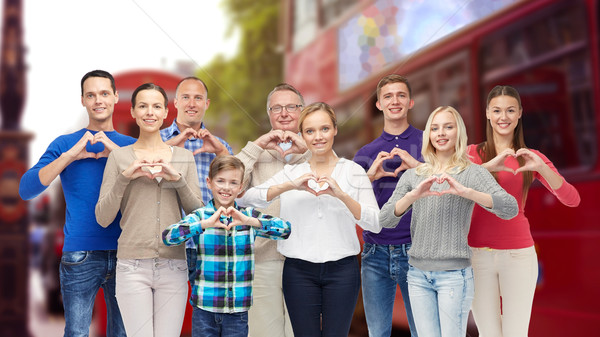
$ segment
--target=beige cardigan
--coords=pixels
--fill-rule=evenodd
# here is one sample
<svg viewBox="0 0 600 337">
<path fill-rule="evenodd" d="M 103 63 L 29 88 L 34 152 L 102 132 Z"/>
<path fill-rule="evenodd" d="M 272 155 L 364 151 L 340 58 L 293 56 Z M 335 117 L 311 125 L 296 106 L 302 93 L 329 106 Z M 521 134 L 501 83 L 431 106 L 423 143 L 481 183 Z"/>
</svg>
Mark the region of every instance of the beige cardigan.
<svg viewBox="0 0 600 337">
<path fill-rule="evenodd" d="M 297 164 L 307 161 L 311 155 L 310 151 L 307 151 L 303 154 L 293 154 L 290 161 L 286 162 L 279 152 L 275 150 L 263 149 L 252 142 L 248 142 L 246 146 L 236 156 L 245 164 L 244 185 L 247 189 L 261 184 L 283 169 L 285 164 Z M 255 261 L 259 262 L 277 260 L 283 260 L 284 258 L 277 250 L 277 241 L 263 238 L 257 237 L 255 241 Z M 280 212 L 280 201 L 278 197 L 265 209 L 260 210 L 262 213 L 274 216 L 279 218 Z"/>
<path fill-rule="evenodd" d="M 163 244 L 161 235 L 163 230 L 170 225 L 178 222 L 182 217 L 181 209 L 188 213 L 202 206 L 202 201 L 195 161 L 192 153 L 184 148 L 174 147 L 171 161 L 171 165 L 181 174 L 181 178 L 175 182 L 169 182 L 162 178 L 161 183 L 143 176 L 133 180 L 128 179 L 121 174 L 136 158 L 132 145 L 113 150 L 108 158 L 105 169 L 98 202 L 95 211 L 97 221 L 101 226 L 106 227 L 112 222 L 120 209 L 122 216 L 120 223 L 122 232 L 118 240 L 117 257 L 121 259 L 146 259 L 153 258 L 186 259 L 185 245 L 167 247 Z"/>
</svg>

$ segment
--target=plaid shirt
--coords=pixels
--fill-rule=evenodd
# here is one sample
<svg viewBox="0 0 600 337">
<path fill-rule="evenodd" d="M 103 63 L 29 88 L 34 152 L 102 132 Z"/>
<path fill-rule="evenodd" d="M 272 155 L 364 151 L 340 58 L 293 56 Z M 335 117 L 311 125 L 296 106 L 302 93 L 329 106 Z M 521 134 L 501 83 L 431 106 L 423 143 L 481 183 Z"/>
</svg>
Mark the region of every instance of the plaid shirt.
<svg viewBox="0 0 600 337">
<path fill-rule="evenodd" d="M 210 163 L 217 155 L 213 153 L 204 152 L 194 155 L 202 196 L 202 200 L 205 206 L 213 198 L 211 190 L 207 187 L 206 179 L 208 176 Z M 175 119 L 170 126 L 159 131 L 164 142 L 181 134 Z M 203 140 L 194 138 L 185 141 L 184 148 L 193 152 L 201 148 L 203 144 Z M 228 143 L 219 137 L 215 136 L 219 141 L 225 145 L 229 153 L 233 155 L 232 149 Z M 193 240 L 189 240 L 186 246 L 188 248 L 195 248 Z M 203 122 L 201 125 L 201 129 L 205 129 Z"/>
<path fill-rule="evenodd" d="M 190 238 L 196 241 L 198 252 L 196 266 L 196 272 L 190 300 L 191 304 L 207 311 L 219 313 L 232 313 L 249 311 L 252 301 L 252 283 L 254 275 L 254 243 L 256 235 L 272 239 L 285 239 L 290 236 L 291 228 L 290 223 L 278 218 L 263 214 L 251 207 L 244 208 L 233 205 L 243 214 L 259 219 L 262 224 L 261 228 L 244 225 L 238 226 L 228 231 L 221 228 L 209 228 L 203 229 L 200 224 L 201 220 L 208 219 L 216 210 L 212 199 L 206 206 L 198 209 L 189 214 L 178 223 L 170 226 L 162 232 L 163 242 L 167 245 L 178 245 Z M 227 223 L 227 218 L 221 215 L 221 222 Z"/>
</svg>

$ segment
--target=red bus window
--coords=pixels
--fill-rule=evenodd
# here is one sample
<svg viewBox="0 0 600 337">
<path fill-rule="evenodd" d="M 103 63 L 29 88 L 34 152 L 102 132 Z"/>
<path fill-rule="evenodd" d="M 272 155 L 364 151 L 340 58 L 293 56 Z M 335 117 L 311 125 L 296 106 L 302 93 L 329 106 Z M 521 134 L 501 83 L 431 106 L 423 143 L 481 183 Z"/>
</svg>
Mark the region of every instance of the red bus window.
<svg viewBox="0 0 600 337">
<path fill-rule="evenodd" d="M 525 140 L 528 147 L 538 149 L 547 155 L 559 169 L 590 167 L 597 161 L 597 135 L 594 127 L 596 123 L 592 98 L 592 77 L 588 41 L 589 37 L 586 31 L 587 18 L 582 3 L 559 5 L 537 14 L 535 18 L 526 20 L 483 40 L 480 55 L 482 70 L 481 101 L 485 104 L 487 92 L 497 84 L 514 86 L 520 93 L 524 111 L 523 120 L 525 131 Z"/>
</svg>

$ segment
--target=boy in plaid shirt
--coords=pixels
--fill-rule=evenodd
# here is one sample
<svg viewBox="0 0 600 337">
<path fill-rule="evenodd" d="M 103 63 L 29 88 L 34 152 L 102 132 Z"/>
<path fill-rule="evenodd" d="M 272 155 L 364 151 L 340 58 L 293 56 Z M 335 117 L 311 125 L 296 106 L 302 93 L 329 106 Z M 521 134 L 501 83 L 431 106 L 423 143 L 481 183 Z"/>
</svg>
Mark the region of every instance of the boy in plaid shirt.
<svg viewBox="0 0 600 337">
<path fill-rule="evenodd" d="M 272 239 L 287 239 L 291 230 L 289 222 L 263 214 L 251 207 L 244 208 L 236 206 L 235 199 L 242 191 L 244 166 L 240 160 L 230 155 L 217 156 L 210 165 L 207 183 L 214 197 L 206 206 L 198 209 L 189 214 L 178 223 L 170 226 L 162 233 L 163 241 L 166 245 L 178 245 L 192 238 L 196 244 L 198 251 L 195 274 L 190 302 L 194 308 L 192 319 L 192 336 L 248 336 L 247 313 L 252 303 L 252 285 L 254 270 L 254 240 L 257 235 Z"/>
</svg>

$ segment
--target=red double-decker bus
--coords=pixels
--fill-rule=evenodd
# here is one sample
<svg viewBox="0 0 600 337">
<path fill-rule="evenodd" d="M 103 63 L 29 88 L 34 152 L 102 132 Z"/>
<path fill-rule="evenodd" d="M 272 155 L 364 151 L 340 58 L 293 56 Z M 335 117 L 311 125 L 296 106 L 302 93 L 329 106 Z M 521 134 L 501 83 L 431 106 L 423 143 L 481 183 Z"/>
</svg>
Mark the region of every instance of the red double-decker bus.
<svg viewBox="0 0 600 337">
<path fill-rule="evenodd" d="M 549 157 L 564 177 L 578 189 L 582 200 L 578 208 L 569 208 L 561 204 L 539 183 L 534 184 L 529 193 L 526 209 L 539 258 L 539 276 L 531 319 L 530 336 L 569 336 L 597 334 L 596 322 L 600 321 L 600 269 L 598 264 L 600 241 L 600 207 L 594 204 L 600 185 L 600 168 L 598 157 L 600 118 L 600 7 L 597 0 L 531 1 L 476 0 L 470 1 L 384 0 L 286 0 L 282 10 L 282 39 L 285 61 L 285 80 L 298 88 L 308 101 L 325 101 L 335 107 L 340 125 L 335 151 L 349 159 L 362 146 L 380 135 L 383 125 L 382 115 L 375 107 L 375 87 L 381 77 L 392 72 L 408 76 L 413 89 L 414 108 L 409 114 L 410 124 L 422 129 L 430 112 L 440 105 L 451 105 L 458 109 L 467 125 L 469 144 L 482 142 L 485 132 L 485 98 L 491 88 L 499 84 L 513 85 L 520 93 L 524 109 L 523 120 L 527 145 L 541 151 Z M 407 327 L 399 290 L 394 311 L 394 327 Z"/>
</svg>

